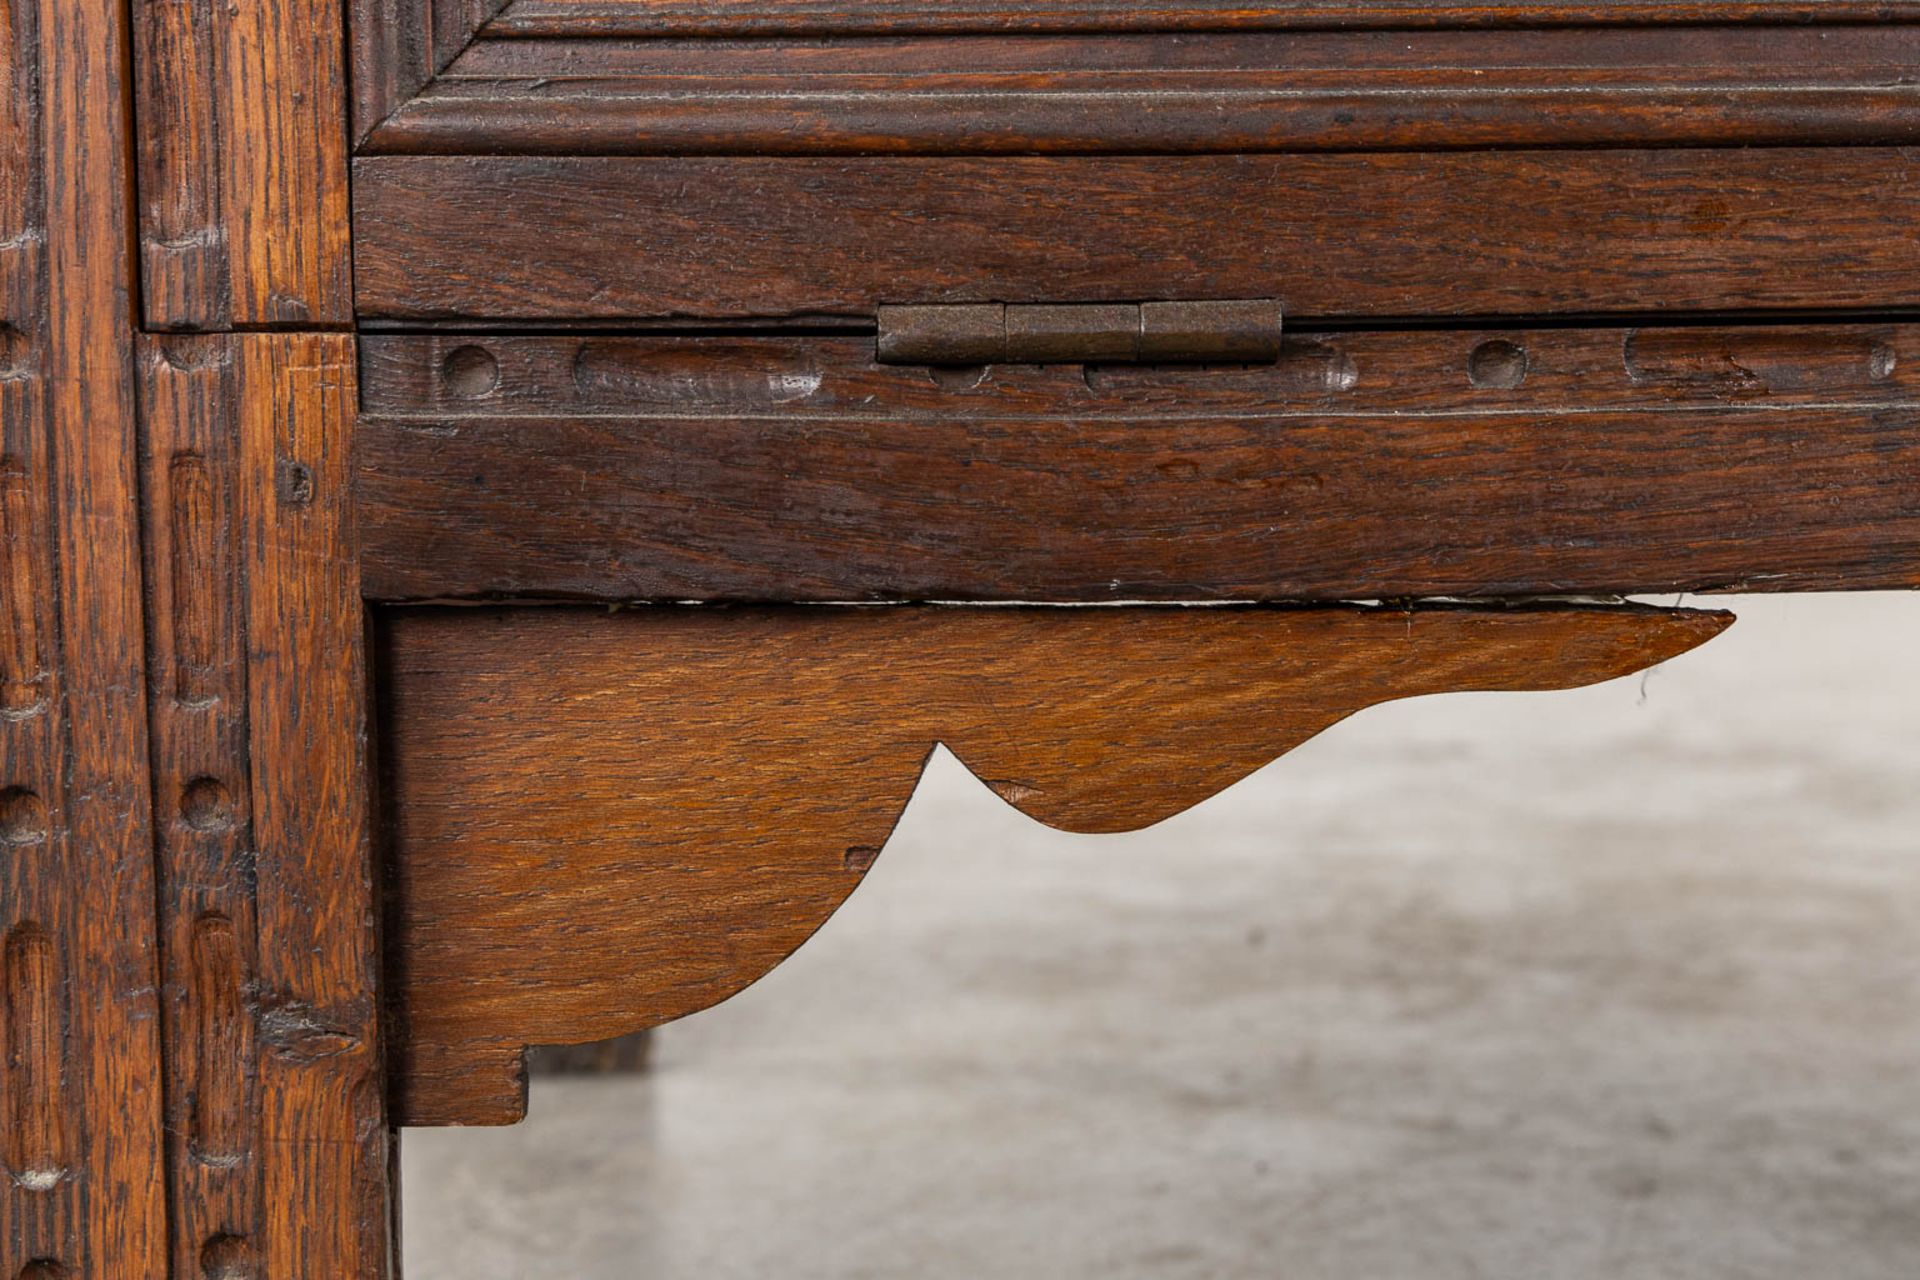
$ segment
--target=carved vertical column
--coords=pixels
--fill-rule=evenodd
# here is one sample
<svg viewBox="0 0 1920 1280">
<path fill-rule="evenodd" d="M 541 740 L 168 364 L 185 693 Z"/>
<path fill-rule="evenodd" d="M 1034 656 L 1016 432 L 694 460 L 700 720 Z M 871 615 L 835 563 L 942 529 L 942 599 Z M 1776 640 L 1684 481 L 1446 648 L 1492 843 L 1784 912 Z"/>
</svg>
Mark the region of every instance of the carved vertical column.
<svg viewBox="0 0 1920 1280">
<path fill-rule="evenodd" d="M 155 336 L 144 344 L 148 580 L 152 583 L 151 688 L 166 983 L 170 1186 L 175 1276 L 197 1276 L 219 1265 L 262 1276 L 376 1277 L 387 1273 L 387 1145 L 378 1044 L 367 802 L 364 684 L 358 574 L 345 519 L 354 388 L 352 339 L 344 334 Z"/>
<path fill-rule="evenodd" d="M 232 339 L 215 335 L 148 340 L 141 351 L 147 428 L 143 472 L 149 512 L 145 549 L 150 599 L 150 717 L 155 780 L 169 1072 L 167 1112 L 175 1275 L 192 1275 L 202 1258 L 258 1271 L 258 1082 L 249 984 L 257 938 L 252 888 L 255 875 L 247 745 L 245 635 L 240 619 L 245 587 L 238 576 L 237 450 L 232 431 Z"/>
<path fill-rule="evenodd" d="M 137 81 L 139 85 L 141 245 L 146 321 L 154 329 L 187 331 L 291 325 L 333 328 L 351 323 L 345 135 L 345 39 L 341 0 L 134 0 Z"/>
<path fill-rule="evenodd" d="M 165 1236 L 150 814 L 133 390 L 130 238 L 124 92 L 125 22 L 122 7 L 107 0 L 0 0 L 0 1166 L 0 1275 L 7 1280 L 116 1280 L 165 1274 Z"/>
<path fill-rule="evenodd" d="M 390 1273 L 388 1155 L 377 1011 L 377 953 L 368 824 L 362 610 L 348 511 L 347 462 L 356 397 L 347 192 L 346 36 L 342 0 L 134 0 L 139 127 L 141 243 L 147 324 L 173 333 L 144 339 L 146 550 L 151 593 L 151 699 L 166 1000 L 167 1100 L 174 1274 L 375 1280 Z"/>
</svg>

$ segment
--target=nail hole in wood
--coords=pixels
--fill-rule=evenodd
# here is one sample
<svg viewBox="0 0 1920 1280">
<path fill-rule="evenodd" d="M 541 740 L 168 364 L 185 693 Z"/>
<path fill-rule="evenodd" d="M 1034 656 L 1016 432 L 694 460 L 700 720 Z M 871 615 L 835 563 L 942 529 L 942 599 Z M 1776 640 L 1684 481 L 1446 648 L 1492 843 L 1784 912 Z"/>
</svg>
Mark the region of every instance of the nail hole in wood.
<svg viewBox="0 0 1920 1280">
<path fill-rule="evenodd" d="M 276 468 L 276 493 L 282 505 L 303 506 L 310 504 L 314 496 L 314 480 L 311 468 L 305 464 L 293 459 L 283 457 L 278 460 Z"/>
</svg>

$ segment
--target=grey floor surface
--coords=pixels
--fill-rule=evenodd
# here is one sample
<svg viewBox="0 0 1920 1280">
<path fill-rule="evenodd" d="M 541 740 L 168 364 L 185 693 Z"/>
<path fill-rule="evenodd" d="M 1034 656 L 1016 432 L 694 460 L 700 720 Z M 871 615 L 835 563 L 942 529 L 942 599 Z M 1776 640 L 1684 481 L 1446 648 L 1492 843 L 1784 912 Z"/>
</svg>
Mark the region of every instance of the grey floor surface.
<svg viewBox="0 0 1920 1280">
<path fill-rule="evenodd" d="M 1917 1280 L 1920 1263 L 1920 595 L 1741 600 L 1731 633 L 1651 675 L 1573 693 L 1453 695 L 1374 708 L 1194 811 L 1135 836 L 1084 838 L 1047 831 L 1007 808 L 946 755 L 934 765 L 875 870 L 840 915 L 784 968 L 731 1003 L 663 1030 L 650 1077 L 536 1082 L 530 1121 L 516 1129 L 409 1132 L 404 1163 L 408 1280 L 1095 1277 L 1452 1280 L 1457 1277 Z"/>
</svg>

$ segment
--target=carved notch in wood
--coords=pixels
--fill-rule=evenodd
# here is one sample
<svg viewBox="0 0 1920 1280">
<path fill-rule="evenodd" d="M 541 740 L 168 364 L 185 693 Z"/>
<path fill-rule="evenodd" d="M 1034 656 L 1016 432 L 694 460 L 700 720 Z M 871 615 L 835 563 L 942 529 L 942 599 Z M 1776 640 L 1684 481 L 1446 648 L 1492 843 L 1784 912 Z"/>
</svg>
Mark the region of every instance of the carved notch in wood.
<svg viewBox="0 0 1920 1280">
<path fill-rule="evenodd" d="M 852 892 L 888 837 L 935 743 L 943 743 L 1008 802 L 1053 827 L 1112 833 L 1157 823 L 1206 798 L 1355 711 L 1391 699 L 1442 691 L 1567 688 L 1639 671 L 1706 641 L 1732 621 L 1726 613 L 1645 609 L 895 608 L 739 609 L 650 607 L 612 613 L 581 610 L 391 610 L 383 627 L 387 795 L 395 797 L 388 939 L 394 1119 L 410 1125 L 509 1123 L 525 1113 L 523 1046 L 593 1041 L 676 1018 L 735 994 L 793 952 Z"/>
</svg>

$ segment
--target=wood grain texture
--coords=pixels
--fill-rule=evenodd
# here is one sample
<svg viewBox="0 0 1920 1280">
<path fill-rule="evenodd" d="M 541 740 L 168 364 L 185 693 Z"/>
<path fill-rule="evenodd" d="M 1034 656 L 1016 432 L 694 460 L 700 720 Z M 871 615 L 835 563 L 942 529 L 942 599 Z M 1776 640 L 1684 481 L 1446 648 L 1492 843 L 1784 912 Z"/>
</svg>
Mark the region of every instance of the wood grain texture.
<svg viewBox="0 0 1920 1280">
<path fill-rule="evenodd" d="M 352 68 L 352 137 L 362 142 L 379 123 L 427 87 L 467 46 L 486 22 L 498 13 L 507 0 L 351 0 L 349 25 Z"/>
<path fill-rule="evenodd" d="M 60 4 L 0 3 L 0 92 L 9 128 L 0 138 L 1 297 L 8 299 L 0 369 L 0 861 L 0 1275 L 89 1280 L 165 1275 L 167 1261 L 161 1127 L 161 1081 L 136 476 L 136 424 L 130 358 L 133 283 L 124 71 L 129 38 L 121 6 L 104 0 L 69 0 Z"/>
<path fill-rule="evenodd" d="M 911 609 L 740 610 L 661 608 L 626 611 L 390 611 L 384 623 L 385 752 L 395 806 L 389 955 L 395 1019 L 394 1108 L 402 1124 L 506 1123 L 523 1114 L 522 1046 L 590 1041 L 663 1022 L 718 1002 L 773 968 L 838 908 L 879 854 L 935 743 L 943 743 L 1008 802 L 1049 826 L 1108 833 L 1153 824 L 1199 802 L 1360 708 L 1395 698 L 1448 690 L 1565 688 L 1637 671 L 1706 641 L 1729 623 L 1728 615 L 1635 609 L 1529 611 L 1174 609 Z"/>
<path fill-rule="evenodd" d="M 263 1204 L 284 1224 L 269 1235 L 264 1274 L 381 1278 L 390 1271 L 387 1137 L 377 999 L 378 964 L 370 844 L 363 626 L 352 530 L 349 462 L 355 404 L 352 340 L 346 336 L 302 334 L 250 341 L 240 346 L 244 388 L 238 450 L 244 492 L 249 664 L 247 676 L 258 916 L 259 1016 Z"/>
<path fill-rule="evenodd" d="M 1333 599 L 1700 590 L 1825 590 L 1920 586 L 1920 328 L 1883 326 L 1289 334 L 1279 364 L 1262 368 L 1018 367 L 941 371 L 873 365 L 870 339 L 370 338 L 358 469 L 366 591 L 384 600 L 498 596 L 686 599 Z"/>
<path fill-rule="evenodd" d="M 1909 0 L 1289 0 L 1285 3 L 1250 4 L 1242 0 L 1195 0 L 1145 4 L 1122 0 L 970 0 L 930 5 L 904 0 L 755 0 L 751 4 L 715 3 L 711 0 L 512 0 L 485 30 L 496 35 L 604 36 L 719 35 L 864 31 L 1140 30 L 1211 30 L 1245 28 L 1486 27 L 1678 23 L 1910 21 L 1920 17 L 1920 7 Z"/>
<path fill-rule="evenodd" d="M 40 230 L 43 224 L 39 175 L 40 97 L 37 70 L 39 51 L 39 5 L 12 0 L 0 9 L 0 381 L 22 377 L 30 331 L 35 327 L 43 242 Z"/>
<path fill-rule="evenodd" d="M 1508 31 L 1204 33 L 1173 40 L 1157 35 L 935 36 L 917 38 L 672 41 L 484 40 L 473 45 L 367 138 L 367 150 L 387 153 L 742 154 L 1286 152 L 1591 145 L 1876 144 L 1911 142 L 1920 134 L 1920 28 L 1909 26 Z"/>
<path fill-rule="evenodd" d="M 1919 151 L 1853 148 L 1111 158 L 1030 157 L 849 159 L 446 157 L 367 157 L 355 162 L 355 243 L 358 304 L 364 317 L 562 321 L 871 315 L 879 302 L 1064 302 L 1272 296 L 1284 302 L 1290 324 L 1310 320 L 1896 308 L 1913 304 L 1920 250 L 1885 227 L 1920 221 Z"/>
<path fill-rule="evenodd" d="M 347 240 L 347 105 L 343 0 L 134 0 L 137 58 L 142 272 L 146 324 L 161 330 L 206 330 L 290 327 L 345 327 L 352 311 Z"/>
<path fill-rule="evenodd" d="M 379 1277 L 387 1274 L 387 1145 L 379 1080 L 357 595 L 344 515 L 354 382 L 350 338 L 318 335 L 201 335 L 148 339 L 143 345 L 153 759 L 158 803 L 167 1042 L 170 1184 L 175 1275 L 197 1276 L 210 1256 L 237 1275 Z"/>
</svg>

